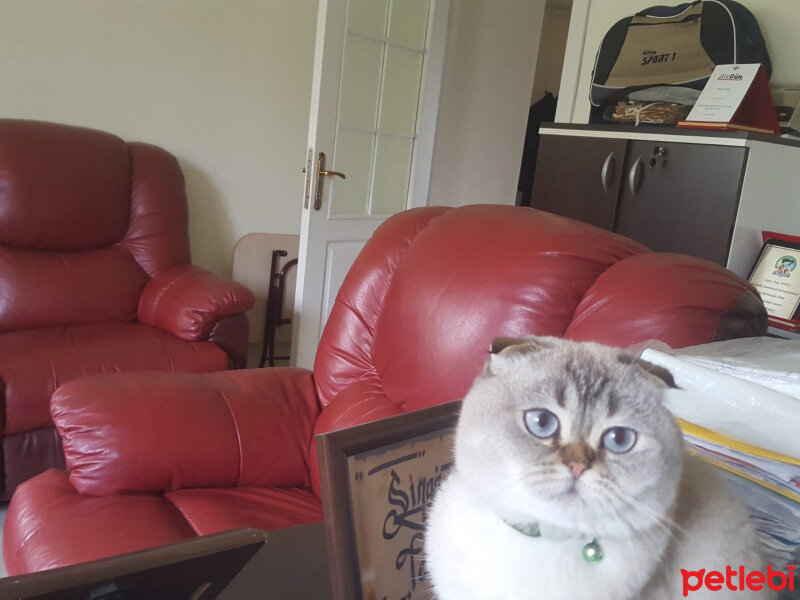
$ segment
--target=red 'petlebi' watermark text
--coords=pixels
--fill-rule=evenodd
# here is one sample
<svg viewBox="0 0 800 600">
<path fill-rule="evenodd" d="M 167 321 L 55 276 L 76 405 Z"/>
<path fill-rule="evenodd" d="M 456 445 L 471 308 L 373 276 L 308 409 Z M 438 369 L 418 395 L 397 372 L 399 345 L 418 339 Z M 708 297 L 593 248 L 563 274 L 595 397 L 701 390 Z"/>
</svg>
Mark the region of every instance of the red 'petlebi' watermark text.
<svg viewBox="0 0 800 600">
<path fill-rule="evenodd" d="M 700 590 L 702 586 L 711 591 L 729 590 L 735 591 L 771 589 L 775 591 L 779 591 L 787 589 L 791 591 L 795 590 L 795 565 L 788 565 L 786 573 L 768 565 L 766 572 L 758 571 L 746 572 L 744 566 L 740 566 L 736 569 L 727 565 L 725 573 L 718 571 L 701 569 L 696 571 L 681 570 L 683 585 L 683 596 L 687 597 L 690 592 Z"/>
</svg>

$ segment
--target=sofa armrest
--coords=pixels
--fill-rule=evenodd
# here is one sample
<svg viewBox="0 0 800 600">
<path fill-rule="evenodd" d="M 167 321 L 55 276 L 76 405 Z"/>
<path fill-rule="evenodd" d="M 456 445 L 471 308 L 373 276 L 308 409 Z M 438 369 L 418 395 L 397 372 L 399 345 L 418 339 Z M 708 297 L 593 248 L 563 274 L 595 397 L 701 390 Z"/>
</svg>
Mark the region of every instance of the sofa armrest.
<svg viewBox="0 0 800 600">
<path fill-rule="evenodd" d="M 246 314 L 239 314 L 219 319 L 208 335 L 208 341 L 213 342 L 227 354 L 229 359 L 229 366 L 234 369 L 242 369 L 247 367 L 249 335 L 249 321 Z"/>
<path fill-rule="evenodd" d="M 228 371 L 201 375 L 185 373 L 120 373 L 97 375 L 71 381 L 58 388 L 51 399 L 51 414 L 62 440 L 70 482 L 80 493 L 99 496 L 129 491 L 160 492 L 195 487 L 275 486 L 280 487 L 305 487 L 310 484 L 307 451 L 319 410 L 311 372 L 303 369 L 277 368 L 260 370 Z"/>
<path fill-rule="evenodd" d="M 684 255 L 665 253 L 646 253 L 625 258 L 613 265 L 601 275 L 583 297 L 564 336 L 578 341 L 589 340 L 624 348 L 648 340 L 657 339 L 677 348 L 734 338 L 765 335 L 767 327 L 767 313 L 758 293 L 749 283 L 729 270 L 709 261 Z"/>
<path fill-rule="evenodd" d="M 311 478 L 311 485 L 315 493 L 321 497 L 321 491 L 316 441 L 316 435 L 346 428 L 402 414 L 406 411 L 385 396 L 377 379 L 370 379 L 358 380 L 340 392 L 321 412 L 314 428 L 314 436 L 309 447 L 309 462 Z"/>
<path fill-rule="evenodd" d="M 251 291 L 244 286 L 233 281 L 219 278 L 208 272 L 189 265 L 181 265 L 166 269 L 155 276 L 145 285 L 140 298 L 138 310 L 138 320 L 142 323 L 159 328 L 187 341 L 206 340 L 217 322 L 225 317 L 244 313 L 254 305 L 255 299 Z"/>
</svg>

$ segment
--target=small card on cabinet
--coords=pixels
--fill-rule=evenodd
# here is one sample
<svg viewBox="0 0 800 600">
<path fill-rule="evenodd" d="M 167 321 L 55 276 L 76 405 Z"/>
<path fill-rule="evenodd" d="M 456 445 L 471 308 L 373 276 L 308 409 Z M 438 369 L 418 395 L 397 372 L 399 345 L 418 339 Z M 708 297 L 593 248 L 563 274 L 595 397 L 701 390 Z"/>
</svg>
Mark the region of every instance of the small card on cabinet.
<svg viewBox="0 0 800 600">
<path fill-rule="evenodd" d="M 686 128 L 739 130 L 770 134 L 779 134 L 779 127 L 766 73 L 761 64 L 741 64 L 737 65 L 717 65 L 692 109 L 685 120 L 679 122 L 677 126 Z"/>
</svg>

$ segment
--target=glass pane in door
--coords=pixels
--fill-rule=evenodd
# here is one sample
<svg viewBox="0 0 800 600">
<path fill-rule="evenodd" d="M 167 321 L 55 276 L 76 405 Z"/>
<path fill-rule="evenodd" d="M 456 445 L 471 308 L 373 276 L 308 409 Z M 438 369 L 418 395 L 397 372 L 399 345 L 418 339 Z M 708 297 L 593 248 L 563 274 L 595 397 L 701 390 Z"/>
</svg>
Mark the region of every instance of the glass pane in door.
<svg viewBox="0 0 800 600">
<path fill-rule="evenodd" d="M 413 139 L 386 135 L 379 135 L 377 145 L 372 198 L 371 215 L 390 215 L 403 210 L 406 206 L 413 145 Z"/>
<path fill-rule="evenodd" d="M 415 139 L 431 7 L 431 0 L 348 0 L 347 27 L 344 45 L 335 146 L 327 168 L 345 173 L 348 179 L 327 178 L 325 185 L 330 187 L 329 215 L 333 217 L 385 216 L 404 209 L 408 202 L 409 183 Z"/>
<path fill-rule="evenodd" d="M 385 36 L 389 4 L 389 0 L 351 0 L 348 3 L 348 28 L 350 32 L 376 38 L 381 38 Z"/>
<path fill-rule="evenodd" d="M 429 5 L 429 0 L 400 0 L 392 3 L 389 27 L 389 38 L 392 43 L 420 50 L 425 48 L 428 25 Z"/>
<path fill-rule="evenodd" d="M 384 55 L 384 44 L 358 36 L 348 36 L 344 53 L 340 101 L 339 123 L 341 127 L 348 129 L 372 130 L 375 126 L 379 106 Z"/>
<path fill-rule="evenodd" d="M 423 55 L 418 52 L 411 51 L 401 48 L 389 47 L 386 51 L 386 55 L 379 127 L 382 131 L 411 134 L 415 132 L 422 68 Z"/>
<path fill-rule="evenodd" d="M 374 153 L 374 147 L 375 140 L 372 134 L 349 131 L 340 131 L 337 137 L 336 144 L 336 169 L 347 174 L 346 180 L 328 178 L 324 185 L 332 185 L 331 194 L 331 215 L 358 215 L 367 214 L 368 210 L 367 204 L 370 192 L 372 164 Z"/>
</svg>

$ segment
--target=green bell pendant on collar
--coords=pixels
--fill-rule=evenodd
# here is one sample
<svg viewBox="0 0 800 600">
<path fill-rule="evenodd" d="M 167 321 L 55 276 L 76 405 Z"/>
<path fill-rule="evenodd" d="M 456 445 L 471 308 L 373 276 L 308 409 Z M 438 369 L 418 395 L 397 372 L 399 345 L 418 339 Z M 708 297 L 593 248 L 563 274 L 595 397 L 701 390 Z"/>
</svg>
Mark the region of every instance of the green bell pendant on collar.
<svg viewBox="0 0 800 600">
<path fill-rule="evenodd" d="M 603 552 L 601 547 L 596 538 L 594 538 L 583 547 L 583 558 L 590 563 L 597 563 L 601 561 L 603 557 Z"/>
</svg>

